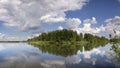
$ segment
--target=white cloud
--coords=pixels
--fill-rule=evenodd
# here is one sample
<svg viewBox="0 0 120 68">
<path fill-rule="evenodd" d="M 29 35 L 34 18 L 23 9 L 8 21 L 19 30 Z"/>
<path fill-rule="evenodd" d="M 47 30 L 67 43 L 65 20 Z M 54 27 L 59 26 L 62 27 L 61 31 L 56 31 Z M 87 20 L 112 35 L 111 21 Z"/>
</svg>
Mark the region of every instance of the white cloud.
<svg viewBox="0 0 120 68">
<path fill-rule="evenodd" d="M 43 67 L 48 68 L 65 68 L 65 61 L 64 60 L 54 59 L 48 59 L 44 60 L 44 61 L 40 63 Z"/>
<path fill-rule="evenodd" d="M 57 15 L 56 16 L 50 15 L 46 15 L 44 16 L 43 16 L 39 19 L 43 22 L 48 23 L 53 23 L 64 22 L 65 21 L 65 17 L 60 16 L 62 17 L 56 17 Z"/>
<path fill-rule="evenodd" d="M 120 0 L 117 1 L 120 2 Z"/>
<path fill-rule="evenodd" d="M 63 30 L 64 29 L 61 25 L 60 27 L 59 25 L 58 30 Z"/>
<path fill-rule="evenodd" d="M 41 26 L 40 25 L 42 22 L 51 23 L 63 22 L 65 19 L 66 14 L 64 13 L 67 11 L 71 11 L 83 9 L 81 8 L 86 4 L 87 0 L 0 0 L 0 20 L 5 22 L 4 25 L 8 27 L 15 27 L 21 30 L 30 30 L 37 29 Z"/>
<path fill-rule="evenodd" d="M 120 31 L 117 31 L 116 29 L 116 35 L 119 35 L 120 37 Z"/>
<path fill-rule="evenodd" d="M 105 27 L 102 25 L 99 27 L 91 27 L 92 24 L 96 24 L 97 22 L 96 18 L 94 17 L 91 18 L 93 19 L 85 19 L 83 22 L 83 27 L 82 28 L 80 27 L 79 26 L 81 22 L 81 21 L 79 21 L 80 23 L 79 24 L 69 23 L 68 25 L 72 26 L 70 27 L 74 26 L 73 30 L 77 31 L 78 35 L 79 33 L 83 33 L 84 35 L 84 33 L 97 34 L 101 32 L 101 31 L 105 31 Z M 73 20 L 72 22 L 74 22 Z"/>
<path fill-rule="evenodd" d="M 24 39 L 20 39 L 20 37 L 15 36 L 11 35 L 7 35 L 7 34 L 0 33 L 0 41 L 7 41 L 5 40 L 9 41 L 13 41 L 22 40 Z"/>
<path fill-rule="evenodd" d="M 0 34 L 0 39 L 3 39 L 5 36 L 5 34 L 1 33 Z"/>
<path fill-rule="evenodd" d="M 80 49 L 77 53 L 77 55 L 73 55 L 73 56 L 66 57 L 66 60 L 65 60 L 67 64 L 80 64 L 81 62 L 85 62 L 87 64 L 88 63 L 93 65 L 98 64 L 96 63 L 100 60 L 99 59 L 104 57 L 109 58 L 113 58 L 113 56 L 110 56 L 109 52 L 111 47 L 111 45 L 107 44 L 109 45 L 107 45 L 104 47 L 93 48 L 92 50 L 86 51 L 85 47 L 83 45 L 82 52 Z M 99 57 L 100 58 L 97 57 L 98 55 Z M 111 60 L 110 62 L 112 62 Z M 106 60 L 105 59 L 105 61 L 106 61 Z"/>
<path fill-rule="evenodd" d="M 74 56 L 70 56 L 66 57 L 66 63 L 69 64 L 77 64 L 81 62 L 83 60 L 77 55 L 72 55 Z"/>
<path fill-rule="evenodd" d="M 105 27 L 107 31 L 108 31 L 113 34 L 115 34 L 119 36 L 120 36 L 120 16 L 115 16 L 114 18 L 110 18 L 105 20 L 105 21 L 107 24 Z M 116 33 L 114 33 L 115 30 Z"/>
<path fill-rule="evenodd" d="M 41 57 L 37 54 L 39 53 L 31 52 L 26 52 L 22 53 L 22 50 L 20 53 L 18 50 L 19 54 L 15 53 L 13 54 L 15 55 L 10 55 L 6 56 L 3 58 L 4 62 L 2 63 L 0 63 L 0 67 L 3 68 L 7 67 L 8 68 L 12 66 L 13 67 L 19 66 L 21 68 L 27 67 L 28 68 L 35 68 L 33 67 L 37 66 L 41 68 L 40 62 L 41 64 Z M 35 54 L 36 55 L 31 55 L 33 54 Z M 17 63 L 16 64 L 16 62 L 17 62 Z M 24 64 L 24 65 L 23 66 L 23 64 Z M 32 54 L 31 54 L 31 53 L 32 53 Z"/>
<path fill-rule="evenodd" d="M 32 38 L 37 37 L 42 33 L 35 33 L 37 34 L 32 34 L 32 36 L 28 36 L 27 39 L 31 39 Z"/>
<path fill-rule="evenodd" d="M 81 20 L 78 18 L 70 18 L 66 20 L 66 26 L 70 29 L 78 28 L 81 23 Z"/>
<path fill-rule="evenodd" d="M 86 19 L 85 18 L 84 23 L 88 23 L 95 24 L 97 23 L 97 21 L 95 17 L 92 17 L 92 19 Z"/>
<path fill-rule="evenodd" d="M 93 55 L 96 56 L 98 55 L 103 56 L 107 56 L 109 54 L 106 54 L 105 50 L 100 50 L 99 48 L 95 48 L 90 51 L 85 51 L 85 50 L 84 46 L 82 50 L 84 51 L 79 51 L 78 50 L 77 55 L 83 55 L 84 57 L 82 61 L 85 61 L 87 63 L 92 63 L 94 66 L 96 64 L 97 58 L 94 58 Z M 106 51 L 107 51 L 107 50 L 106 49 Z"/>
<path fill-rule="evenodd" d="M 105 26 L 101 25 L 100 27 L 91 27 L 92 24 L 96 24 L 97 22 L 96 18 L 94 17 L 91 18 L 93 19 L 85 19 L 83 22 L 83 27 L 80 27 L 81 21 L 79 18 L 72 18 L 66 19 L 66 26 L 71 29 L 75 31 L 77 31 L 78 35 L 80 33 L 84 33 L 82 34 L 87 33 L 94 34 L 95 35 L 100 33 L 101 32 L 105 31 L 105 29 L 106 31 Z"/>
<path fill-rule="evenodd" d="M 103 25 L 99 27 L 96 27 L 92 28 L 90 23 L 84 23 L 83 26 L 84 24 L 83 28 L 77 28 L 73 30 L 77 31 L 78 35 L 80 33 L 84 33 L 82 34 L 86 33 L 95 34 L 95 35 L 103 31 L 105 31 L 105 27 Z"/>
<path fill-rule="evenodd" d="M 105 22 L 109 23 L 107 24 L 119 25 L 120 27 L 120 16 L 115 16 L 114 18 L 110 18 L 105 20 Z"/>
</svg>

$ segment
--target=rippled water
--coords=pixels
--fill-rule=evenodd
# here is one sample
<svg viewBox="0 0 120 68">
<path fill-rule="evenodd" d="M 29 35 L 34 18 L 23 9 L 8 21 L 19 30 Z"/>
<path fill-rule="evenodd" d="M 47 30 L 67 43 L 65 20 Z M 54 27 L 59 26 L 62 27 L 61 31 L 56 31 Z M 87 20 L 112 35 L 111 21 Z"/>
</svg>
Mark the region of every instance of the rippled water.
<svg viewBox="0 0 120 68">
<path fill-rule="evenodd" d="M 82 48 L 82 49 L 77 51 L 77 53 L 73 55 L 69 56 L 55 55 L 54 53 L 44 52 L 38 48 L 33 46 L 26 43 L 0 43 L 0 68 L 120 68 L 120 63 L 119 59 L 120 53 L 120 46 L 119 44 L 115 45 L 108 44 L 104 46 L 100 46 L 96 48 L 91 49 L 86 51 L 86 49 L 83 45 Z M 70 50 L 69 52 L 71 52 Z"/>
</svg>

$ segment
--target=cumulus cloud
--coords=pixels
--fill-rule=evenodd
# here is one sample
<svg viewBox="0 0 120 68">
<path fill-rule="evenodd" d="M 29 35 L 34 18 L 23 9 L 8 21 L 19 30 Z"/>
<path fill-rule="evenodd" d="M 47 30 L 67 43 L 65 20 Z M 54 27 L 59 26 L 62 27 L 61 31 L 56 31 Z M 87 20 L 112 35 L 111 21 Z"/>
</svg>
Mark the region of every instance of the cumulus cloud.
<svg viewBox="0 0 120 68">
<path fill-rule="evenodd" d="M 85 24 L 87 23 L 85 23 L 83 28 L 79 28 L 80 32 L 84 33 L 88 33 L 95 34 L 100 33 L 100 32 L 105 30 L 105 28 L 103 26 L 92 28 L 90 23 Z"/>
<path fill-rule="evenodd" d="M 109 23 L 107 24 L 119 25 L 120 27 L 120 16 L 115 16 L 114 18 L 110 18 L 105 20 L 105 22 Z"/>
<path fill-rule="evenodd" d="M 84 23 L 88 23 L 95 24 L 97 23 L 97 21 L 95 17 L 92 17 L 92 19 L 86 19 L 85 18 Z"/>
<path fill-rule="evenodd" d="M 59 25 L 58 30 L 63 30 L 64 29 L 61 25 L 60 27 Z"/>
<path fill-rule="evenodd" d="M 120 36 L 120 16 L 115 16 L 114 18 L 110 18 L 105 20 L 106 24 L 107 23 L 106 27 L 107 31 L 112 32 L 113 35 L 114 31 L 117 32 L 115 34 L 119 36 Z"/>
<path fill-rule="evenodd" d="M 116 18 L 110 18 L 105 20 L 106 23 L 107 21 L 107 24 L 106 29 L 109 30 L 114 30 L 112 29 L 120 30 L 119 27 L 120 27 L 119 23 L 120 25 L 120 18 L 117 16 L 114 17 Z"/>
<path fill-rule="evenodd" d="M 70 29 L 75 30 L 73 31 L 77 31 L 78 35 L 80 33 L 84 33 L 82 34 L 87 33 L 94 34 L 95 35 L 106 30 L 105 26 L 101 25 L 100 27 L 91 27 L 92 24 L 96 24 L 97 22 L 96 18 L 94 17 L 91 18 L 93 19 L 85 19 L 83 22 L 83 27 L 80 27 L 81 22 L 82 23 L 80 19 L 78 18 L 72 18 L 66 19 L 66 26 Z"/>
<path fill-rule="evenodd" d="M 84 33 L 97 34 L 103 31 L 105 31 L 105 26 L 101 25 L 100 27 L 91 27 L 92 24 L 96 24 L 97 22 L 96 18 L 94 17 L 91 18 L 93 19 L 85 19 L 83 22 L 83 27 L 77 27 L 73 29 L 73 30 L 77 31 L 78 35 L 80 33 Z M 74 26 L 76 24 L 71 24 L 70 22 L 71 26 Z M 79 23 L 78 26 L 80 25 Z"/>
<path fill-rule="evenodd" d="M 70 18 L 66 20 L 66 26 L 70 29 L 78 28 L 81 23 L 81 20 L 78 18 Z"/>
<path fill-rule="evenodd" d="M 65 16 L 66 16 L 65 12 L 67 11 L 71 11 L 83 9 L 81 8 L 86 4 L 87 0 L 66 0 L 68 1 L 64 0 L 54 0 L 56 1 L 52 0 L 0 0 L 0 16 L 1 14 L 0 19 L 2 21 L 4 21 L 4 25 L 8 27 L 13 27 L 17 28 L 21 30 L 31 30 L 38 29 L 40 27 L 41 23 L 45 22 L 46 23 L 54 23 L 61 22 L 65 21 Z"/>
</svg>

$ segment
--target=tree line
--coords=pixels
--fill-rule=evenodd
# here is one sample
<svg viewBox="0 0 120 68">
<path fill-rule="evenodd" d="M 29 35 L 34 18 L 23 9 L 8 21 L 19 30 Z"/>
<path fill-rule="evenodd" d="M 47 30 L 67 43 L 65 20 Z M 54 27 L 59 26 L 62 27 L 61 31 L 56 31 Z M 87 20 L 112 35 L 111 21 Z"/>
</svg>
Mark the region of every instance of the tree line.
<svg viewBox="0 0 120 68">
<path fill-rule="evenodd" d="M 101 43 L 101 44 L 104 43 L 108 42 L 108 39 L 104 37 L 95 36 L 91 34 L 87 33 L 86 33 L 83 35 L 82 33 L 78 34 L 77 33 L 76 31 L 64 29 L 62 30 L 58 30 L 45 33 L 43 33 L 38 36 L 27 40 L 28 41 L 52 41 L 56 42 L 69 41 L 74 41 L 72 42 L 81 41 L 88 41 L 86 42 L 95 44 L 96 42 L 96 44 Z"/>
</svg>

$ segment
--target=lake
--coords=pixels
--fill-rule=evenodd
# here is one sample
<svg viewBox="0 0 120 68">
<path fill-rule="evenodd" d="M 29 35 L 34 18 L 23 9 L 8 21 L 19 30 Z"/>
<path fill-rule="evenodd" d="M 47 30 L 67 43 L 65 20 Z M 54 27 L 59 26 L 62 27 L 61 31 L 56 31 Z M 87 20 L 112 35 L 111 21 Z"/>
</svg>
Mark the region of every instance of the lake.
<svg viewBox="0 0 120 68">
<path fill-rule="evenodd" d="M 107 44 L 103 46 L 93 47 L 92 45 L 92 47 L 88 45 L 89 46 L 82 46 L 77 49 L 73 47 L 61 47 L 61 49 L 60 49 L 55 46 L 42 47 L 37 47 L 33 45 L 31 45 L 27 43 L 0 43 L 0 68 L 120 68 L 120 44 L 116 44 L 112 45 L 113 44 Z"/>
</svg>

